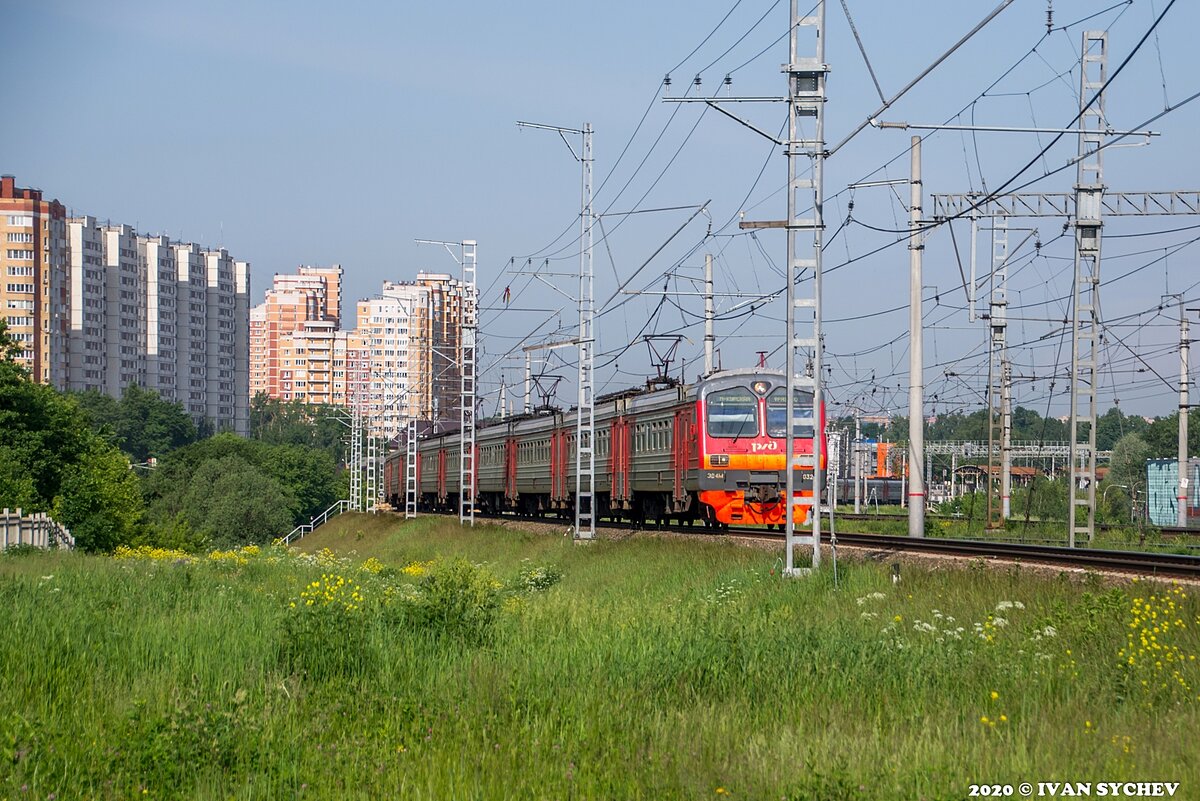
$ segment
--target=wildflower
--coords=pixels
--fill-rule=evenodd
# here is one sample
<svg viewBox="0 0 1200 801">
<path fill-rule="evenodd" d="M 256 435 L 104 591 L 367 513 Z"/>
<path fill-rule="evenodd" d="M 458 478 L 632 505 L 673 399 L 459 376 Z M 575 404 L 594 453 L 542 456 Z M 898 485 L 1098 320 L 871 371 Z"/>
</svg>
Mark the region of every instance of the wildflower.
<svg viewBox="0 0 1200 801">
<path fill-rule="evenodd" d="M 999 717 L 1000 722 L 1007 722 L 1007 716 L 1003 714 L 1002 713 Z"/>
<path fill-rule="evenodd" d="M 728 795 L 728 791 L 723 787 L 720 786 L 716 788 L 715 793 L 718 795 Z"/>
<path fill-rule="evenodd" d="M 999 696 L 998 692 L 993 690 L 990 694 L 991 700 L 994 701 L 998 700 Z"/>
<path fill-rule="evenodd" d="M 901 615 L 898 614 L 894 616 L 893 620 L 898 623 L 903 621 L 901 620 L 903 619 Z"/>
</svg>

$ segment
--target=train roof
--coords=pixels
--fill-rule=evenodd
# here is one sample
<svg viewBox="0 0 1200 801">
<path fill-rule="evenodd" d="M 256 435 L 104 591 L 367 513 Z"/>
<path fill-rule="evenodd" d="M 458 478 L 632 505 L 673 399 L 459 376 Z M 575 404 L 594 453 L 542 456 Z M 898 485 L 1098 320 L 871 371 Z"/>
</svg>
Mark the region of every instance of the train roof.
<svg viewBox="0 0 1200 801">
<path fill-rule="evenodd" d="M 596 406 L 625 401 L 629 411 L 641 412 L 699 397 L 702 392 L 712 388 L 743 384 L 749 380 L 767 378 L 781 381 L 786 377 L 783 371 L 752 367 L 717 371 L 690 384 L 682 384 L 666 387 L 632 387 L 604 394 L 596 398 Z M 529 413 L 522 413 L 503 418 L 493 417 L 478 421 L 477 428 L 481 430 L 507 425 L 525 423 L 560 416 L 571 417 L 578 407 L 572 406 L 566 409 L 556 408 L 542 408 Z M 429 439 L 444 436 L 456 436 L 460 428 L 448 428 L 422 438 Z"/>
</svg>

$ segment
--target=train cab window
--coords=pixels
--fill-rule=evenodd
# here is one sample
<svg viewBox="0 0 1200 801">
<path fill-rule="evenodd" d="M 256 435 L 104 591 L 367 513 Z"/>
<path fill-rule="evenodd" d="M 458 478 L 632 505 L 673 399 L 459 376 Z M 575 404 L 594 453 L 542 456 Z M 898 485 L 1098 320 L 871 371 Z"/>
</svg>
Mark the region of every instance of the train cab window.
<svg viewBox="0 0 1200 801">
<path fill-rule="evenodd" d="M 707 418 L 707 429 L 709 436 L 722 438 L 755 437 L 758 432 L 758 398 L 749 388 L 736 387 L 709 393 L 706 400 Z"/>
<path fill-rule="evenodd" d="M 812 438 L 814 429 L 812 393 L 796 391 L 793 413 L 793 436 L 799 438 Z M 767 434 L 771 437 L 786 437 L 786 389 L 778 388 L 767 397 Z"/>
</svg>

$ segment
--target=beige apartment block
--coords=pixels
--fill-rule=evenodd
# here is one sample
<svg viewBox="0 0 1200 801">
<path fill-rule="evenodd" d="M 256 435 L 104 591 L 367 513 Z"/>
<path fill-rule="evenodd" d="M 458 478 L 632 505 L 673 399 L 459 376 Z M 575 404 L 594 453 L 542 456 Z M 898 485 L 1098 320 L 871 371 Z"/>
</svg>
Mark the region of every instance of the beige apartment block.
<svg viewBox="0 0 1200 801">
<path fill-rule="evenodd" d="M 262 393 L 269 397 L 287 400 L 296 399 L 297 388 L 290 375 L 285 379 L 283 373 L 294 373 L 284 363 L 287 358 L 295 359 L 296 342 L 290 340 L 286 345 L 291 356 L 284 356 L 284 338 L 308 330 L 309 323 L 328 323 L 312 328 L 310 336 L 319 340 L 325 331 L 337 331 L 340 319 L 340 287 L 343 270 L 338 264 L 328 268 L 301 266 L 296 274 L 275 274 L 262 302 L 250 310 L 249 393 L 251 397 Z"/>
<path fill-rule="evenodd" d="M 419 272 L 415 281 L 385 281 L 379 296 L 360 301 L 357 306 L 357 332 L 363 343 L 365 360 L 370 364 L 371 380 L 369 403 L 374 435 L 394 438 L 410 419 L 416 419 L 423 434 L 457 428 L 461 393 L 460 344 L 462 283 L 448 275 Z"/>
</svg>

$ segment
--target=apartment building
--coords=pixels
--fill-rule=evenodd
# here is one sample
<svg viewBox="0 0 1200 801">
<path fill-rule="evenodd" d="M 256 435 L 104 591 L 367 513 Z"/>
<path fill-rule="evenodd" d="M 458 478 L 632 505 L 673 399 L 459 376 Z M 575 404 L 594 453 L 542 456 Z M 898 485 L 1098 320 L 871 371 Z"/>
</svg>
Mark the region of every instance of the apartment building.
<svg viewBox="0 0 1200 801">
<path fill-rule="evenodd" d="M 301 267 L 294 273 L 276 274 L 262 302 L 249 311 L 249 389 L 251 397 L 260 393 L 279 400 L 347 406 L 354 400 L 357 379 L 355 367 L 365 366 L 369 385 L 365 392 L 374 435 L 389 438 L 396 437 L 412 418 L 423 432 L 447 430 L 458 426 L 461 385 L 460 337 L 463 293 L 461 282 L 446 274 L 420 272 L 414 281 L 385 281 L 378 296 L 358 301 L 354 309 L 356 326 L 353 331 L 340 331 L 342 267 Z"/>
<path fill-rule="evenodd" d="M 68 308 L 64 353 L 67 365 L 65 387 L 72 390 L 97 390 L 118 398 L 131 383 L 154 390 L 165 399 L 180 403 L 197 424 L 246 434 L 249 427 L 249 264 L 232 259 L 225 250 L 207 250 L 198 245 L 174 242 L 163 236 L 141 236 L 129 225 L 100 224 L 94 217 L 84 216 L 66 220 Z"/>
<path fill-rule="evenodd" d="M 285 400 L 298 399 L 293 367 L 298 351 L 307 352 L 309 343 L 315 345 L 320 353 L 322 339 L 330 337 L 340 326 L 340 285 L 343 272 L 339 264 L 328 268 L 301 266 L 295 274 L 276 274 L 263 302 L 250 310 L 250 335 L 249 392 L 252 397 L 260 393 Z M 323 323 L 309 328 L 310 323 Z M 299 333 L 300 342 L 293 338 Z"/>
<path fill-rule="evenodd" d="M 371 379 L 369 408 L 375 435 L 387 438 L 395 437 L 409 420 L 415 418 L 422 433 L 447 430 L 458 427 L 461 386 L 460 334 L 462 283 L 448 275 L 419 272 L 415 281 L 385 281 L 379 296 L 357 302 L 357 331 L 364 349 L 363 360 L 369 364 Z"/>
<path fill-rule="evenodd" d="M 198 245 L 175 243 L 173 247 L 175 256 L 176 276 L 176 351 L 175 374 L 176 400 L 182 404 L 186 412 L 196 421 L 205 420 L 207 415 L 207 319 L 207 275 L 204 252 Z"/>
<path fill-rule="evenodd" d="M 0 311 L 4 316 L 9 335 L 22 345 L 18 360 L 36 381 L 63 388 L 67 381 L 66 338 L 68 314 L 66 210 L 58 201 L 44 201 L 40 190 L 17 187 L 14 176 L 0 175 Z"/>
</svg>

